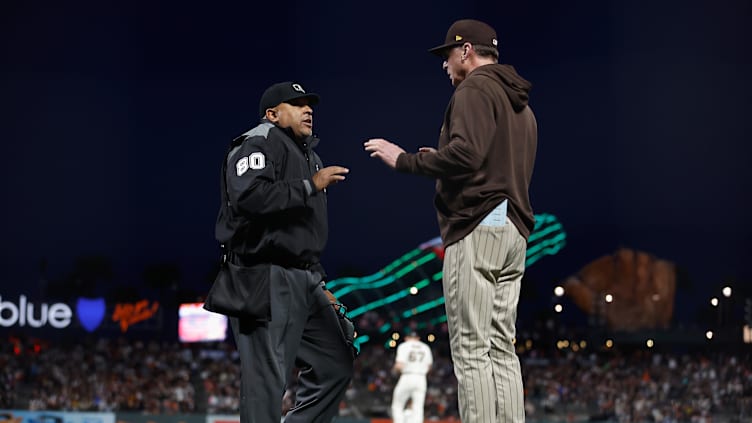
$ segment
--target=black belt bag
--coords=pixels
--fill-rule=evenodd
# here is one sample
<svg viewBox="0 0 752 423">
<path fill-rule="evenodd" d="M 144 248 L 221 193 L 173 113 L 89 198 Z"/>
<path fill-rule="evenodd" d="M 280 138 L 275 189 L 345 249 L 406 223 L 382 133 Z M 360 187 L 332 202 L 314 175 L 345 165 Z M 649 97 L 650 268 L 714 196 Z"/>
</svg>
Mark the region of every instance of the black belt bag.
<svg viewBox="0 0 752 423">
<path fill-rule="evenodd" d="M 310 262 L 296 259 L 276 257 L 277 258 L 266 258 L 262 256 L 237 254 L 229 251 L 227 260 L 238 265 L 249 267 L 266 264 L 272 264 L 286 268 L 292 268 L 304 270 L 309 270 L 316 267 L 319 263 Z"/>
<path fill-rule="evenodd" d="M 207 296 L 203 306 L 206 310 L 233 317 L 254 319 L 258 321 L 271 321 L 270 282 L 270 264 L 260 264 L 248 267 L 239 265 L 226 260 L 222 264 L 219 272 Z"/>
</svg>

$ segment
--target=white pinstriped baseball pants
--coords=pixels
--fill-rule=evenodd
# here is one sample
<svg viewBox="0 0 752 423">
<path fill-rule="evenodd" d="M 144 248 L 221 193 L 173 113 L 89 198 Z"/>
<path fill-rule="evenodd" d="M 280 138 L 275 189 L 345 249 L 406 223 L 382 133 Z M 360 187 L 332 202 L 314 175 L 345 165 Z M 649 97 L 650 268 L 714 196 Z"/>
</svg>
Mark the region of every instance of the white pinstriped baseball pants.
<svg viewBox="0 0 752 423">
<path fill-rule="evenodd" d="M 458 381 L 458 395 L 460 416 L 462 423 L 524 422 L 524 403 L 522 379 L 520 365 L 513 342 L 516 332 L 515 325 L 521 282 L 524 271 L 526 251 L 526 242 L 513 223 L 507 220 L 504 226 L 478 226 L 466 237 L 446 248 L 443 269 L 443 287 L 454 370 Z"/>
</svg>

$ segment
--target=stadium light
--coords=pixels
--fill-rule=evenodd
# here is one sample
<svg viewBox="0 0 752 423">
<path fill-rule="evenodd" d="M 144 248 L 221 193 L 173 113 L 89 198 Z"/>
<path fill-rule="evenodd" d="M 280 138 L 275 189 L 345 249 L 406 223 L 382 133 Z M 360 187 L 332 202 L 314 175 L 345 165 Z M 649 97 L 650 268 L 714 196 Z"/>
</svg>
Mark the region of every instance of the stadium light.
<svg viewBox="0 0 752 423">
<path fill-rule="evenodd" d="M 705 335 L 708 340 L 710 340 L 712 339 L 714 334 L 713 331 L 708 330 Z"/>
<path fill-rule="evenodd" d="M 606 348 L 609 349 L 613 347 L 613 340 L 609 339 L 607 339 L 605 343 Z"/>
<path fill-rule="evenodd" d="M 613 302 L 613 296 L 610 294 L 606 294 L 605 299 L 606 302 L 609 303 Z"/>
<path fill-rule="evenodd" d="M 724 297 L 729 298 L 732 294 L 732 288 L 729 286 L 725 286 L 722 290 L 722 295 L 723 293 Z"/>
<path fill-rule="evenodd" d="M 565 292 L 564 288 L 561 286 L 556 286 L 554 289 L 554 295 L 558 297 L 561 297 Z"/>
<path fill-rule="evenodd" d="M 653 339 L 648 339 L 646 343 L 647 347 L 649 348 L 653 348 L 655 344 Z"/>
<path fill-rule="evenodd" d="M 714 297 L 712 298 L 711 298 L 710 302 L 713 307 L 717 307 L 719 302 L 718 298 Z"/>
<path fill-rule="evenodd" d="M 563 310 L 563 306 L 560 304 L 556 304 L 554 307 L 555 312 L 557 313 L 561 313 Z"/>
<path fill-rule="evenodd" d="M 394 341 L 398 340 L 400 337 L 399 333 L 397 332 L 393 332 L 392 336 L 391 337 Z"/>
<path fill-rule="evenodd" d="M 432 343 L 432 342 L 436 341 L 434 340 L 436 339 L 434 334 L 430 334 L 427 336 L 427 340 Z"/>
<path fill-rule="evenodd" d="M 411 295 L 416 295 L 418 292 L 418 288 L 414 286 L 412 286 L 409 291 Z"/>
</svg>

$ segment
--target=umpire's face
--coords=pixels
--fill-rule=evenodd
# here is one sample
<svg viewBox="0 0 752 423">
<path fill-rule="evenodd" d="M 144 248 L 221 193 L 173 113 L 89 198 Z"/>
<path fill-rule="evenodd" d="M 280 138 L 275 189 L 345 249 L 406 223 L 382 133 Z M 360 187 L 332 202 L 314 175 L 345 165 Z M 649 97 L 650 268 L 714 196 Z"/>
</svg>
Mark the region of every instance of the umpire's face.
<svg viewBox="0 0 752 423">
<path fill-rule="evenodd" d="M 307 98 L 299 98 L 282 103 L 275 107 L 267 110 L 267 118 L 273 123 L 282 128 L 290 128 L 296 137 L 301 139 L 312 135 L 312 109 Z"/>
</svg>

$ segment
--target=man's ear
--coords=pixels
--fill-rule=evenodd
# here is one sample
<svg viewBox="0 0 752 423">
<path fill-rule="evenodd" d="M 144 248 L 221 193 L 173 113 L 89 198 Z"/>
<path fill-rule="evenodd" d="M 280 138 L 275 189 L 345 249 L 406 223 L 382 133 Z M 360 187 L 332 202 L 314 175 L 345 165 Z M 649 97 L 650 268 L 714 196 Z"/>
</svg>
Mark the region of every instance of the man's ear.
<svg viewBox="0 0 752 423">
<path fill-rule="evenodd" d="M 277 123 L 279 120 L 279 116 L 277 110 L 274 108 L 267 108 L 265 114 L 266 119 L 273 123 Z"/>
</svg>

